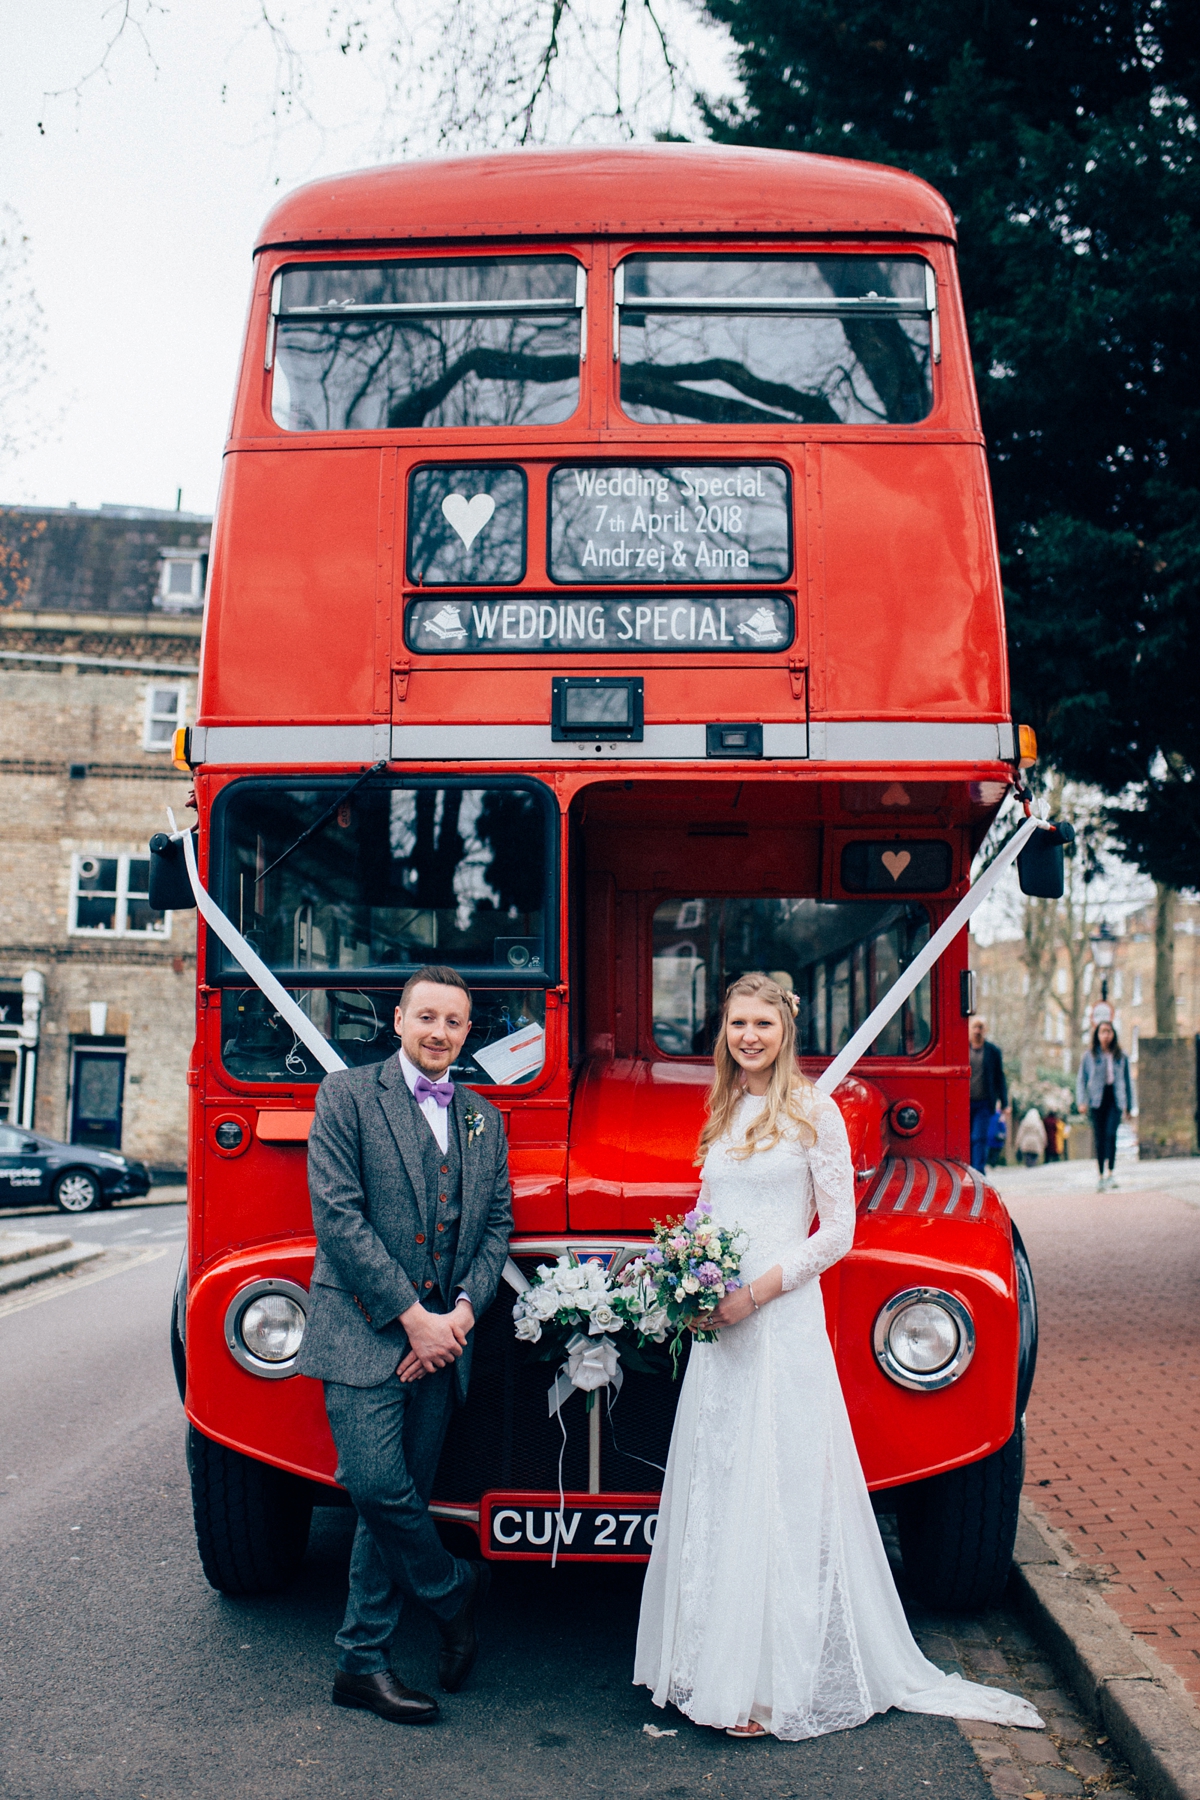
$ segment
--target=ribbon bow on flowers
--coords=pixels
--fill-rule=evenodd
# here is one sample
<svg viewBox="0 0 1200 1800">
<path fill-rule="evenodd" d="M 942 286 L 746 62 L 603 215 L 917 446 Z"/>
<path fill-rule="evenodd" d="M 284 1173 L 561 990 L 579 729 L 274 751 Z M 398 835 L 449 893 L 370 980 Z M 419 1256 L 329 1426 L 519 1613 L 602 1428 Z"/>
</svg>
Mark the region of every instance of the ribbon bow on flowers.
<svg viewBox="0 0 1200 1800">
<path fill-rule="evenodd" d="M 513 1310 L 517 1338 L 532 1345 L 547 1342 L 538 1354 L 549 1359 L 566 1354 L 547 1395 L 549 1416 L 558 1418 L 565 1451 L 566 1428 L 561 1409 L 576 1387 L 586 1395 L 586 1410 L 591 1413 L 599 1390 L 610 1389 L 608 1404 L 611 1419 L 612 1396 L 620 1391 L 624 1374 L 614 1334 L 627 1331 L 622 1348 L 631 1367 L 650 1368 L 641 1349 L 648 1343 L 660 1344 L 667 1328 L 667 1312 L 657 1304 L 653 1286 L 643 1275 L 644 1265 L 632 1265 L 617 1284 L 598 1260 L 581 1263 L 568 1251 L 553 1264 L 539 1264 L 534 1280 L 521 1291 Z M 559 1461 L 560 1521 L 565 1503 L 562 1480 L 562 1450 Z M 558 1540 L 556 1533 L 552 1563 L 556 1561 Z"/>
</svg>

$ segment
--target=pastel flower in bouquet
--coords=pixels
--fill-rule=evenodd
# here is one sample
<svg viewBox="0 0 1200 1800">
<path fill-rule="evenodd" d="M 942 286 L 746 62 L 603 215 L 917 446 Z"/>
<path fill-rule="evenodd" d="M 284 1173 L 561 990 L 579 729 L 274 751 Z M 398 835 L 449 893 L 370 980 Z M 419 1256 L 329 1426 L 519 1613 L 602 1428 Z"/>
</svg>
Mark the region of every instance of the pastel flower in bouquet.
<svg viewBox="0 0 1200 1800">
<path fill-rule="evenodd" d="M 739 1271 L 747 1240 L 741 1228 L 720 1227 L 712 1220 L 712 1203 L 701 1199 L 691 1211 L 679 1218 L 655 1223 L 654 1244 L 643 1257 L 657 1309 L 666 1317 L 665 1333 L 673 1328 L 670 1349 L 676 1370 L 683 1333 L 691 1329 L 699 1342 L 715 1342 L 718 1333 L 701 1322 L 716 1309 L 726 1294 L 743 1286 Z"/>
</svg>

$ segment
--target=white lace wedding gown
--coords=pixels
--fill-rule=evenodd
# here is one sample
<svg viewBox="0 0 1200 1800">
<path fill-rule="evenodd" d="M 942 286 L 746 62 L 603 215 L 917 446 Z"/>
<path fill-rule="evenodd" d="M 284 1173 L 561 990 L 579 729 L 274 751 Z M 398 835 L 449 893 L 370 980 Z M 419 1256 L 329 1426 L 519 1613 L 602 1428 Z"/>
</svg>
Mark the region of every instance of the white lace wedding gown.
<svg viewBox="0 0 1200 1800">
<path fill-rule="evenodd" d="M 819 1096 L 812 1112 L 818 1140 L 809 1151 L 793 1140 L 740 1161 L 729 1156 L 727 1136 L 706 1157 L 701 1191 L 718 1223 L 748 1233 L 741 1271 L 750 1280 L 781 1264 L 786 1292 L 709 1344 L 693 1345 L 673 1430 L 657 1531 L 642 1598 L 634 1679 L 700 1724 L 729 1727 L 756 1719 L 780 1739 L 803 1739 L 854 1726 L 890 1708 L 1038 1728 L 1042 1721 L 1025 1699 L 940 1672 L 916 1647 L 900 1604 L 862 1474 L 825 1326 L 819 1275 L 847 1252 L 853 1240 L 855 1209 L 849 1148 L 842 1116 L 833 1101 Z M 740 1141 L 759 1101 L 747 1095 L 736 1112 L 731 1136 Z M 809 1238 L 815 1200 L 821 1228 Z"/>
</svg>

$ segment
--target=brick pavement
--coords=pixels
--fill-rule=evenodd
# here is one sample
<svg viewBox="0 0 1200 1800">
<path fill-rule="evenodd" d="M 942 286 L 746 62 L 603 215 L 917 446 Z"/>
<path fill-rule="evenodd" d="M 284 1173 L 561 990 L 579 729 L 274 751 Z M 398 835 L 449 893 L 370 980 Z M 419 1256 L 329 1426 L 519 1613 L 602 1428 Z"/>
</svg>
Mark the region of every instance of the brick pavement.
<svg viewBox="0 0 1200 1800">
<path fill-rule="evenodd" d="M 1104 1580 L 1104 1596 L 1128 1627 L 1182 1677 L 1194 1698 L 1200 1699 L 1200 1339 L 1196 1321 L 1200 1260 L 1200 1208 L 1179 1195 L 1196 1191 L 1190 1181 L 1177 1192 L 1053 1192 L 1051 1170 L 1037 1170 L 1037 1187 L 1001 1177 L 1000 1185 L 1029 1250 L 1039 1297 L 1041 1334 L 1038 1370 L 1028 1413 L 1027 1495 L 1048 1520 L 1065 1534 L 1074 1553 Z M 1139 1184 L 1151 1178 L 1145 1163 L 1136 1173 Z"/>
</svg>

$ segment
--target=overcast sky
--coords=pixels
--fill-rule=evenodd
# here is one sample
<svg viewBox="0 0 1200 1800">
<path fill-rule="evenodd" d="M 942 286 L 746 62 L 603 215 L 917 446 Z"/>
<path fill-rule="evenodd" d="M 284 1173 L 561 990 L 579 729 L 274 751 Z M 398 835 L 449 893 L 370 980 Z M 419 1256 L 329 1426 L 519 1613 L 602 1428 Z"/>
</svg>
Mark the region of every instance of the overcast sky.
<svg viewBox="0 0 1200 1800">
<path fill-rule="evenodd" d="M 272 116 L 278 61 L 254 0 L 179 0 L 147 12 L 150 55 L 135 31 L 127 31 L 102 72 L 63 97 L 105 52 L 105 0 L 9 0 L 0 65 L 0 197 L 14 208 L 31 243 L 31 275 L 45 319 L 48 373 L 36 392 L 37 409 L 50 426 L 41 442 L 0 468 L 0 501 L 89 506 L 107 502 L 171 508 L 180 488 L 185 511 L 212 509 L 251 274 L 250 253 L 256 229 L 278 195 L 308 179 L 380 160 L 383 60 L 341 55 L 318 28 L 326 12 L 318 0 L 294 0 L 287 12 L 306 57 L 315 125 L 296 113 Z M 725 56 L 710 35 L 682 26 L 703 85 L 724 86 Z M 428 17 L 429 0 L 402 0 L 401 13 Z M 677 24 L 687 18 L 686 0 L 673 0 Z"/>
</svg>

